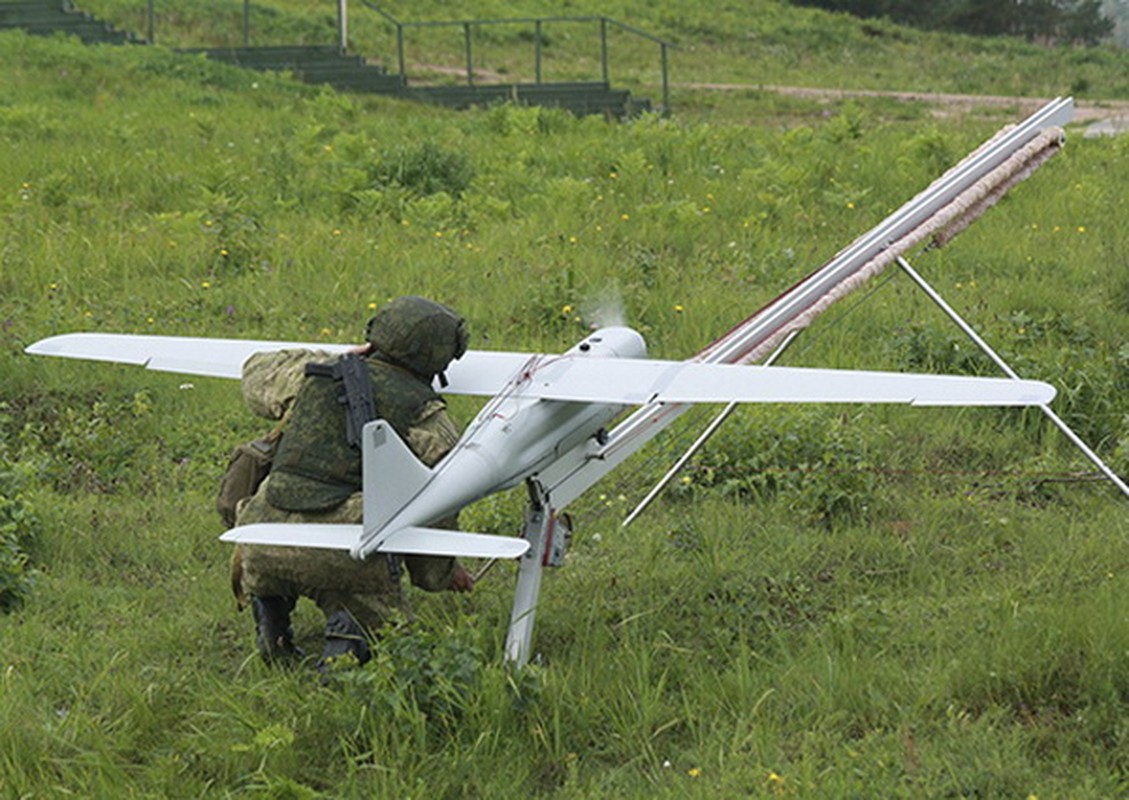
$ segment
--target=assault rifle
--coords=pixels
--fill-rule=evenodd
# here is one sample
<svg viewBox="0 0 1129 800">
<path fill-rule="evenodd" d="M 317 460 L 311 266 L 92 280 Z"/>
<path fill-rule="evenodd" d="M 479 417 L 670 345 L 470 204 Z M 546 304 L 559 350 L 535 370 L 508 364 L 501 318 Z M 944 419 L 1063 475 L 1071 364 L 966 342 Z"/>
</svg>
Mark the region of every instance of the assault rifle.
<svg viewBox="0 0 1129 800">
<path fill-rule="evenodd" d="M 312 363 L 306 365 L 305 372 L 307 376 L 328 377 L 341 382 L 341 389 L 338 400 L 346 409 L 346 440 L 350 446 L 360 449 L 362 440 L 361 433 L 366 424 L 377 418 L 377 413 L 368 370 L 362 358 L 355 353 L 348 353 L 332 364 Z"/>
</svg>

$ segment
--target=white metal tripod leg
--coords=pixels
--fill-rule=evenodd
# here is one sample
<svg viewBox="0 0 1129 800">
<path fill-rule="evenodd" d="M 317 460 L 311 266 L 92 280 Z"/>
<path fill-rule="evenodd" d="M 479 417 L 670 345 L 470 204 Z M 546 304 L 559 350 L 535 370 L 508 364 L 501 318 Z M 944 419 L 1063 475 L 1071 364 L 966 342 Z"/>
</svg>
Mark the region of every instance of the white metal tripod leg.
<svg viewBox="0 0 1129 800">
<path fill-rule="evenodd" d="M 1005 374 L 1014 379 L 1019 379 L 1018 375 L 990 346 L 940 295 L 912 266 L 904 257 L 898 257 L 897 262 L 901 268 L 926 294 Z M 1129 497 L 1129 486 L 1077 434 L 1046 404 L 1038 406 L 1048 418 L 1114 485 L 1124 495 Z"/>
<path fill-rule="evenodd" d="M 538 485 L 530 482 L 530 503 L 527 510 L 523 535 L 530 544 L 530 548 L 522 558 L 519 567 L 512 612 L 505 648 L 505 662 L 521 668 L 529 660 L 535 615 L 544 564 L 544 556 L 551 534 L 553 516 L 544 494 Z"/>
</svg>

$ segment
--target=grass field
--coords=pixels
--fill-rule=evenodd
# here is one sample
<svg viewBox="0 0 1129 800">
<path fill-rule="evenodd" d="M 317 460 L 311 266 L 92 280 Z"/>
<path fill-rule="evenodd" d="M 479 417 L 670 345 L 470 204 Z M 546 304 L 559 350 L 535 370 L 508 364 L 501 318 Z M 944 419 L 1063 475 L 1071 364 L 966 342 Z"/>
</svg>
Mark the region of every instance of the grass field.
<svg viewBox="0 0 1129 800">
<path fill-rule="evenodd" d="M 517 674 L 501 666 L 514 571 L 497 567 L 469 597 L 411 594 L 417 620 L 388 634 L 375 661 L 322 687 L 311 670 L 269 670 L 255 655 L 249 615 L 235 613 L 213 494 L 230 448 L 266 427 L 244 408 L 234 383 L 24 356 L 26 344 L 53 333 L 78 330 L 355 341 L 372 309 L 401 293 L 428 294 L 466 314 L 477 349 L 565 349 L 610 307 L 645 334 L 654 356 L 685 358 L 826 260 L 1017 114 L 1004 107 L 936 120 L 926 105 L 879 98 L 823 101 L 748 91 L 723 104 L 686 88 L 675 116 L 614 124 L 535 109 L 500 107 L 460 113 L 334 93 L 148 48 L 101 48 L 0 33 L 0 349 L 0 797 L 858 797 L 1103 798 L 1127 795 L 1129 527 L 1123 498 L 1035 411 L 791 407 L 742 409 L 649 512 L 625 531 L 618 523 L 706 421 L 698 416 L 580 501 L 567 566 L 546 576 L 535 639 L 538 663 Z M 1121 206 L 1129 174 L 1126 138 L 1085 139 L 1072 126 L 1066 149 L 949 246 L 910 259 L 1023 375 L 1057 385 L 1055 409 L 1122 474 L 1129 473 L 1128 229 Z M 679 42 L 682 79 L 1124 98 L 1128 57 L 1112 50 L 1058 50 L 919 34 L 760 2 L 691 12 L 678 4 L 608 4 L 606 12 Z M 993 371 L 903 276 L 892 275 L 831 309 L 787 354 L 786 363 L 989 374 Z M 524 501 L 519 493 L 480 501 L 462 516 L 468 530 L 516 533 Z M 320 26 L 328 13 L 277 0 L 268 34 L 287 37 Z M 322 620 L 307 603 L 295 618 L 300 644 L 316 653 Z M 169 43 L 199 41 L 189 10 L 162 18 Z M 130 4 L 91 0 L 82 5 L 112 19 Z M 641 56 L 624 79 L 654 85 Z M 417 4 L 413 17 L 444 17 L 440 4 Z M 452 410 L 465 423 L 476 409 L 460 399 Z"/>
</svg>

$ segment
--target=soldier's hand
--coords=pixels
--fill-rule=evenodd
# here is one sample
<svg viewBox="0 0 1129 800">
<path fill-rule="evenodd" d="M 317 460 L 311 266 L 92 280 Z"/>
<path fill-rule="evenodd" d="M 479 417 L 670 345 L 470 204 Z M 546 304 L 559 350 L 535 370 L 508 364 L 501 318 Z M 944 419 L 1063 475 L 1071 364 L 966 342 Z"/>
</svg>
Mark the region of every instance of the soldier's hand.
<svg viewBox="0 0 1129 800">
<path fill-rule="evenodd" d="M 450 591 L 463 593 L 472 591 L 474 584 L 474 577 L 460 564 L 456 564 L 450 587 Z"/>
</svg>

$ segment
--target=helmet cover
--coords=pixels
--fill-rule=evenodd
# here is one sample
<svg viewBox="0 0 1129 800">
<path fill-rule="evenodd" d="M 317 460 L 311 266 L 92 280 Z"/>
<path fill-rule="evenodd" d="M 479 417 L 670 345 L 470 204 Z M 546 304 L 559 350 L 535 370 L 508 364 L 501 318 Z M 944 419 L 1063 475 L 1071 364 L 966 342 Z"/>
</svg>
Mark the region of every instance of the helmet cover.
<svg viewBox="0 0 1129 800">
<path fill-rule="evenodd" d="M 459 358 L 467 351 L 468 335 L 465 320 L 452 309 L 428 299 L 416 296 L 405 296 L 394 299 L 379 310 L 366 324 L 365 338 L 374 348 L 374 355 L 385 358 L 429 381 L 436 375 L 441 375 L 451 361 Z"/>
</svg>

